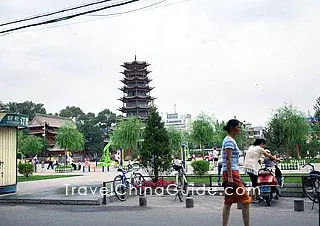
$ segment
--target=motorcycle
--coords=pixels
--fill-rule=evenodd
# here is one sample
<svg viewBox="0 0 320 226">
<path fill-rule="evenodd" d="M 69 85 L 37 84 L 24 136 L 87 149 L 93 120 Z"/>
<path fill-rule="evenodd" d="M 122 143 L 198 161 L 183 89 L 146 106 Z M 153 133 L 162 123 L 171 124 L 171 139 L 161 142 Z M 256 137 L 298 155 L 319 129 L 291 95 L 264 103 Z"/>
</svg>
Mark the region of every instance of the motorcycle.
<svg viewBox="0 0 320 226">
<path fill-rule="evenodd" d="M 278 199 L 279 195 L 278 184 L 276 179 L 271 169 L 267 168 L 263 168 L 258 170 L 258 185 L 260 189 L 260 197 L 262 197 L 266 202 L 267 206 L 271 206 L 272 200 L 274 199 Z"/>
</svg>

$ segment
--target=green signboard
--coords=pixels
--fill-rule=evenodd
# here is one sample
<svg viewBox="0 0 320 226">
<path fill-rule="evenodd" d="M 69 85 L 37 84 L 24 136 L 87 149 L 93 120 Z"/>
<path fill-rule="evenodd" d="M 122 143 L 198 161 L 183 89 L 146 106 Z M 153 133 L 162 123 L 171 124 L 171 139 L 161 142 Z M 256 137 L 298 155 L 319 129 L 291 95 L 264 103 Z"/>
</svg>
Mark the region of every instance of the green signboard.
<svg viewBox="0 0 320 226">
<path fill-rule="evenodd" d="M 28 125 L 29 121 L 28 116 L 20 114 L 12 113 L 0 113 L 0 126 L 6 126 L 23 127 L 28 127 Z"/>
</svg>

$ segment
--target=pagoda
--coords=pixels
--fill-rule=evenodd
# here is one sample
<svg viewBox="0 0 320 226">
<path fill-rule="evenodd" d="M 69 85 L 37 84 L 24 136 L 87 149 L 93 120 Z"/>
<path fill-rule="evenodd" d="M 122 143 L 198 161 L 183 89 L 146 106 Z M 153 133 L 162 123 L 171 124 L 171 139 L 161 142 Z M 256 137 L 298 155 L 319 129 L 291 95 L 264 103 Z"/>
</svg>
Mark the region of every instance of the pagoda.
<svg viewBox="0 0 320 226">
<path fill-rule="evenodd" d="M 148 74 L 151 72 L 146 69 L 150 64 L 144 61 L 137 61 L 135 55 L 135 60 L 132 62 L 126 62 L 120 66 L 124 67 L 124 71 L 120 73 L 124 74 L 124 78 L 120 81 L 125 85 L 118 89 L 123 92 L 124 96 L 118 100 L 123 101 L 123 107 L 119 108 L 118 110 L 125 114 L 126 117 L 133 117 L 135 116 L 143 120 L 148 118 L 149 103 L 156 98 L 150 97 L 150 92 L 154 87 L 149 87 L 149 82 L 153 80 L 148 78 Z"/>
</svg>

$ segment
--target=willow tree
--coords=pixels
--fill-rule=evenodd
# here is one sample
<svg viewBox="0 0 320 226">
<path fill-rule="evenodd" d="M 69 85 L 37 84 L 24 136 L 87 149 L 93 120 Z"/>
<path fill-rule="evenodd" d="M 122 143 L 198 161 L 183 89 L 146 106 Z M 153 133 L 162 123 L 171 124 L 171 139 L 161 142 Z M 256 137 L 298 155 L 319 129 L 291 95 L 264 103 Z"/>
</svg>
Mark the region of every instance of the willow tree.
<svg viewBox="0 0 320 226">
<path fill-rule="evenodd" d="M 70 151 L 80 151 L 83 149 L 84 143 L 84 138 L 83 134 L 79 132 L 75 126 L 76 125 L 70 124 L 68 124 L 63 126 L 58 129 L 58 133 L 56 137 L 56 142 L 59 147 L 64 149 L 65 150 L 66 158 L 66 165 L 67 163 L 67 152 Z"/>
<path fill-rule="evenodd" d="M 276 110 L 276 112 L 273 116 L 268 124 L 266 136 L 267 136 L 267 144 L 272 151 L 275 151 L 299 158 L 300 156 L 300 146 L 306 143 L 308 132 L 309 127 L 302 112 L 292 108 L 292 106 L 286 106 Z"/>
<path fill-rule="evenodd" d="M 114 147 L 121 148 L 125 151 L 126 150 L 132 153 L 128 153 L 134 157 L 138 154 L 138 141 L 141 140 L 142 134 L 142 127 L 143 125 L 141 121 L 136 117 L 132 117 L 130 118 L 124 119 L 119 122 L 115 127 L 115 128 L 111 136 L 111 140 Z"/>
<path fill-rule="evenodd" d="M 316 101 L 316 104 L 314 106 L 315 114 L 314 115 L 317 119 L 318 123 L 319 122 L 320 116 L 320 97 L 318 97 Z"/>
<path fill-rule="evenodd" d="M 316 101 L 315 105 L 314 106 L 315 113 L 314 114 L 314 120 L 311 120 L 309 123 L 310 126 L 309 133 L 308 141 L 305 147 L 307 151 L 306 155 L 309 156 L 314 157 L 319 154 L 320 140 L 320 96 Z"/>
</svg>

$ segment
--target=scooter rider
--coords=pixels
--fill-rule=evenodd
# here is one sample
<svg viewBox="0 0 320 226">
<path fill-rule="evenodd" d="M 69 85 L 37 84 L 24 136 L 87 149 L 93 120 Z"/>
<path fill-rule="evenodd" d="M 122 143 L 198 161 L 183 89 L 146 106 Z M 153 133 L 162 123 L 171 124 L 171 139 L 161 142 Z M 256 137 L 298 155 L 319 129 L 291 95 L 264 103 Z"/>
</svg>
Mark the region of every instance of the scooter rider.
<svg viewBox="0 0 320 226">
<path fill-rule="evenodd" d="M 270 158 L 269 157 L 265 157 L 264 160 L 265 168 L 266 168 L 270 169 L 273 174 L 275 174 L 275 169 L 276 162 Z M 276 194 L 275 199 L 279 199 L 278 198 L 280 194 L 279 187 L 276 187 L 275 192 L 276 190 Z M 271 154 L 270 150 L 266 149 L 264 150 L 269 154 Z M 279 186 L 279 182 L 276 176 L 277 175 L 275 175 L 276 181 Z"/>
<path fill-rule="evenodd" d="M 264 148 L 265 148 L 266 141 L 263 139 L 256 139 L 252 146 L 250 147 L 246 153 L 245 163 L 244 164 L 244 168 L 245 172 L 249 175 L 250 178 L 252 183 L 252 187 L 257 187 L 258 173 L 258 171 L 260 167 L 259 160 L 261 156 L 269 157 L 270 159 L 278 161 L 281 160 L 273 156 L 266 152 Z M 262 201 L 261 197 L 259 201 Z"/>
</svg>

